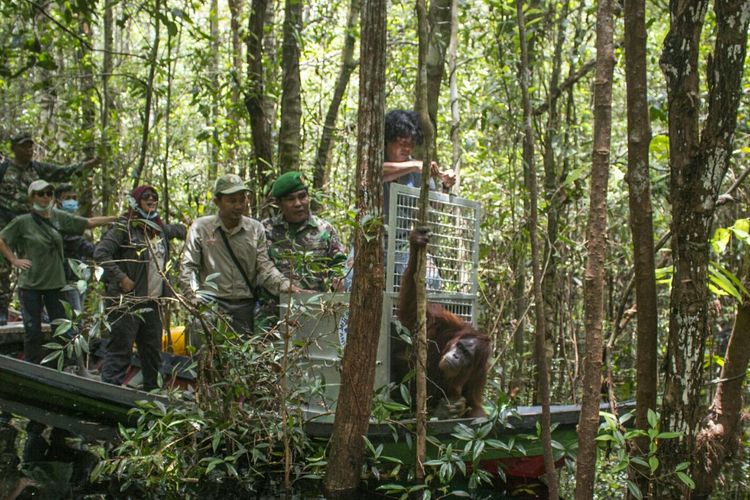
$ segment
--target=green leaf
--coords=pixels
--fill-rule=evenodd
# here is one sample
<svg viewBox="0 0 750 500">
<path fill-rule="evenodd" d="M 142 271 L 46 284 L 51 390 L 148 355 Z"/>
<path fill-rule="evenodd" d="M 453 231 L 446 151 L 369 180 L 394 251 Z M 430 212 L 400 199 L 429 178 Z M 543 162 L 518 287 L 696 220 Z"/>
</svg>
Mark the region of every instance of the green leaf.
<svg viewBox="0 0 750 500">
<path fill-rule="evenodd" d="M 643 497 L 641 492 L 637 485 L 632 481 L 627 479 L 625 481 L 628 489 L 632 496 L 638 500 L 642 500 Z"/>
<path fill-rule="evenodd" d="M 710 274 L 709 279 L 711 283 L 718 289 L 721 295 L 730 295 L 740 301 L 742 301 L 742 296 L 732 282 L 722 271 L 721 267 L 717 265 L 712 265 L 709 270 Z M 726 273 L 730 273 L 728 271 L 724 270 Z"/>
<path fill-rule="evenodd" d="M 695 488 L 695 484 L 693 480 L 686 474 L 683 472 L 676 472 L 677 475 L 680 480 L 691 490 Z"/>
<path fill-rule="evenodd" d="M 647 416 L 647 420 L 649 424 L 650 427 L 654 427 L 654 428 L 658 426 L 658 416 L 652 409 L 648 409 Z"/>
<path fill-rule="evenodd" d="M 648 460 L 649 468 L 652 473 L 656 471 L 659 466 L 659 461 L 657 457 L 655 456 L 650 456 Z"/>
<path fill-rule="evenodd" d="M 680 432 L 662 432 L 657 435 L 658 440 L 659 439 L 672 439 L 681 437 L 682 433 Z"/>
<path fill-rule="evenodd" d="M 718 228 L 715 232 L 710 242 L 713 250 L 718 256 L 724 253 L 729 242 L 730 241 L 732 232 L 726 228 Z"/>
</svg>

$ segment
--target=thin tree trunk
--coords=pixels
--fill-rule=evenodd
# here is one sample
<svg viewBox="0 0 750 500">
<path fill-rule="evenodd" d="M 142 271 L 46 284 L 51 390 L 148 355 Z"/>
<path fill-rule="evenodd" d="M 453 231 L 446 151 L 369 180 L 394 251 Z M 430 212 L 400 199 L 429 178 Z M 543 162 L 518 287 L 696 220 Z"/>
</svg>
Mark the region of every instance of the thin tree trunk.
<svg viewBox="0 0 750 500">
<path fill-rule="evenodd" d="M 169 179 L 171 142 L 171 123 L 172 95 L 176 61 L 172 62 L 173 46 L 173 38 L 171 32 L 168 32 L 167 45 L 167 88 L 164 123 L 165 146 L 162 164 L 162 190 L 164 219 L 166 223 L 170 223 L 170 217 L 171 201 L 169 191 Z M 180 24 L 178 35 L 178 49 L 182 31 L 182 25 Z"/>
<path fill-rule="evenodd" d="M 101 142 L 100 153 L 102 161 L 100 166 L 102 194 L 102 214 L 107 215 L 109 211 L 111 195 L 111 184 L 115 180 L 110 178 L 110 164 L 112 160 L 112 150 L 110 138 L 113 134 L 110 130 L 110 117 L 113 106 L 113 99 L 111 94 L 110 79 L 114 66 L 113 56 L 114 44 L 114 17 L 113 6 L 116 0 L 105 0 L 103 26 L 104 48 L 102 66 L 102 93 L 101 116 Z"/>
<path fill-rule="evenodd" d="M 628 141 L 628 170 L 627 179 L 629 190 L 630 224 L 633 243 L 637 313 L 636 384 L 636 428 L 648 430 L 648 409 L 656 411 L 658 374 L 657 369 L 657 304 L 653 228 L 649 167 L 649 148 L 651 136 L 647 98 L 647 66 L 646 62 L 647 38 L 645 19 L 645 0 L 625 0 L 624 10 L 626 66 Z M 647 492 L 650 488 L 647 474 L 636 474 L 635 478 L 641 492 Z M 636 446 L 632 451 L 638 456 L 648 451 L 648 438 L 636 440 Z"/>
<path fill-rule="evenodd" d="M 560 116 L 557 104 L 559 93 L 549 93 L 547 100 L 549 106 L 543 147 L 544 183 L 545 198 L 547 202 L 547 232 L 544 253 L 545 271 L 542 285 L 543 289 L 547 341 L 554 346 L 560 322 L 558 315 L 558 305 L 557 294 L 559 289 L 557 281 L 557 263 L 559 259 L 556 248 L 557 247 L 559 220 L 564 191 L 558 188 L 564 178 L 558 171 L 554 145 L 559 137 Z M 552 72 L 550 76 L 549 89 L 558 89 L 562 65 L 562 52 L 565 39 L 565 32 L 568 21 L 569 2 L 565 1 L 559 13 L 556 25 L 557 33 L 552 60 Z"/>
<path fill-rule="evenodd" d="M 252 0 L 252 9 L 250 13 L 247 42 L 247 60 L 248 82 L 245 103 L 249 115 L 254 157 L 253 181 L 254 190 L 251 194 L 253 199 L 252 208 L 253 213 L 257 216 L 260 210 L 262 193 L 270 181 L 273 158 L 273 151 L 271 135 L 271 127 L 272 117 L 266 114 L 267 105 L 264 103 L 267 99 L 265 91 L 263 67 L 264 28 L 266 23 L 266 16 L 268 8 L 268 0 Z"/>
<path fill-rule="evenodd" d="M 356 41 L 355 35 L 360 12 L 360 0 L 350 0 L 347 24 L 345 34 L 344 46 L 342 50 L 341 65 L 331 101 L 325 119 L 315 162 L 315 168 L 313 178 L 313 185 L 316 190 L 322 190 L 328 183 L 328 169 L 339 108 L 349 82 L 351 74 L 358 64 L 354 57 L 354 49 Z"/>
<path fill-rule="evenodd" d="M 601 396 L 603 334 L 602 336 L 607 224 L 607 190 L 610 158 L 612 83 L 614 64 L 613 23 L 613 8 L 610 0 L 598 0 L 596 36 L 597 60 L 594 85 L 594 133 L 589 212 L 586 234 L 587 248 L 587 259 L 584 286 L 585 327 L 586 331 L 583 379 L 582 404 L 578 427 L 578 441 L 579 445 L 577 457 L 575 499 L 580 500 L 589 500 L 593 498 L 597 452 L 596 436 L 599 423 L 599 407 Z"/>
<path fill-rule="evenodd" d="M 238 141 L 240 132 L 239 127 L 240 119 L 239 115 L 241 103 L 240 93 L 243 70 L 242 66 L 243 62 L 242 45 L 240 30 L 240 17 L 244 4 L 244 0 L 228 0 L 228 5 L 231 17 L 230 22 L 232 46 L 232 62 L 233 82 L 230 97 L 231 106 L 229 112 L 229 118 L 227 134 L 227 149 L 226 147 L 227 160 L 230 165 L 237 165 L 239 174 L 244 179 L 246 175 L 246 167 L 244 161 L 238 166 L 237 163 Z"/>
<path fill-rule="evenodd" d="M 719 384 L 711 407 L 703 428 L 698 435 L 696 447 L 704 467 L 696 468 L 694 478 L 696 485 L 694 496 L 698 498 L 707 498 L 713 492 L 715 484 L 723 466 L 736 454 L 739 449 L 742 426 L 743 386 L 750 359 L 750 302 L 746 301 L 738 305 L 733 328 L 725 356 Z"/>
<path fill-rule="evenodd" d="M 532 111 L 529 93 L 530 71 L 525 22 L 522 0 L 517 0 L 516 5 L 521 54 L 521 64 L 519 70 L 519 76 L 523 105 L 524 128 L 523 157 L 526 184 L 529 195 L 528 229 L 531 246 L 532 267 L 535 313 L 536 318 L 535 349 L 539 396 L 542 407 L 542 414 L 540 422 L 541 434 L 546 480 L 550 498 L 555 500 L 559 497 L 557 475 L 552 448 L 549 376 L 546 343 L 546 328 L 544 310 L 544 299 L 542 293 L 542 279 L 537 231 L 538 219 L 538 193 L 537 180 L 534 163 L 534 139 L 532 125 Z"/>
<path fill-rule="evenodd" d="M 89 19 L 83 18 L 80 23 L 80 31 L 82 39 L 87 40 L 87 44 L 81 43 L 79 49 L 79 60 L 82 76 L 80 81 L 81 93 L 84 97 L 82 104 L 82 129 L 84 140 L 83 152 L 86 158 L 96 157 L 96 148 L 94 138 L 94 133 L 96 129 L 96 119 L 97 111 L 94 97 L 95 89 L 93 72 L 94 66 L 91 49 L 93 45 L 93 37 Z M 82 184 L 80 192 L 81 214 L 90 215 L 93 202 L 94 176 L 90 175 L 81 176 Z"/>
<path fill-rule="evenodd" d="M 207 125 L 211 131 L 211 140 L 209 144 L 208 179 L 210 180 L 215 179 L 218 175 L 220 159 L 219 128 L 219 123 L 220 92 L 210 92 L 210 121 Z M 209 62 L 210 80 L 214 89 L 219 89 L 219 84 L 220 59 L 219 50 L 220 41 L 219 26 L 219 7 L 218 0 L 211 0 L 209 13 L 210 49 Z"/>
<path fill-rule="evenodd" d="M 418 481 L 423 481 L 425 476 L 424 466 L 426 454 L 427 418 L 427 386 L 426 371 L 427 361 L 426 300 L 426 263 L 427 252 L 426 247 L 420 247 L 416 255 L 415 288 L 417 326 L 412 334 L 416 360 L 415 367 L 415 383 L 416 387 L 415 402 L 416 432 L 416 476 Z M 424 139 L 424 147 L 422 172 L 429 172 L 433 154 L 434 131 L 429 110 L 429 51 L 432 44 L 425 0 L 416 0 L 417 27 L 419 45 L 416 89 L 416 109 L 419 115 Z M 422 175 L 422 183 L 419 200 L 418 222 L 421 227 L 427 224 L 430 175 Z"/>
<path fill-rule="evenodd" d="M 708 335 L 707 282 L 709 254 L 708 243 L 718 194 L 731 158 L 745 57 L 748 23 L 748 1 L 720 1 L 715 3 L 716 33 L 713 56 L 708 63 L 708 111 L 702 134 L 699 140 L 700 96 L 698 78 L 701 33 L 708 4 L 707 0 L 693 2 L 689 8 L 681 8 L 681 4 L 670 4 L 671 23 L 660 62 L 667 84 L 669 109 L 670 165 L 670 200 L 672 204 L 672 252 L 674 267 L 662 418 L 662 428 L 683 433 L 681 440 L 668 440 L 659 446 L 659 460 L 666 470 L 671 470 L 679 462 L 692 461 L 691 476 L 699 477 L 708 457 L 696 455 L 696 440 L 704 414 L 701 395 L 704 389 L 703 356 Z M 691 495 L 672 475 L 658 495 Z"/>
<path fill-rule="evenodd" d="M 452 0 L 431 0 L 429 8 L 429 25 L 426 29 L 429 42 L 428 51 L 425 58 L 427 67 L 427 103 L 430 120 L 435 132 L 437 131 L 437 117 L 439 105 L 439 97 L 445 69 L 446 51 L 450 41 L 452 14 Z M 437 152 L 436 143 L 437 133 L 434 133 L 432 146 L 433 152 Z"/>
<path fill-rule="evenodd" d="M 151 111 L 153 96 L 153 91 L 160 39 L 160 29 L 161 25 L 159 13 L 161 6 L 161 0 L 155 0 L 153 20 L 154 22 L 154 36 L 149 57 L 149 70 L 148 79 L 146 83 L 146 88 L 143 118 L 143 128 L 141 138 L 140 154 L 133 181 L 133 190 L 140 184 L 146 161 L 150 131 Z"/>
<path fill-rule="evenodd" d="M 380 331 L 384 282 L 383 233 L 382 223 L 367 223 L 367 219 L 382 221 L 382 189 L 384 129 L 386 31 L 387 2 L 383 0 L 364 0 L 361 23 L 359 111 L 358 115 L 357 190 L 357 205 L 361 225 L 354 236 L 355 254 L 353 288 L 350 300 L 349 336 L 345 347 L 339 396 L 324 487 L 329 498 L 352 497 L 359 483 L 364 456 L 364 442 L 362 438 L 367 432 L 371 409 L 377 347 Z"/>
<path fill-rule="evenodd" d="M 298 170 L 300 165 L 301 119 L 302 112 L 301 105 L 301 86 L 299 62 L 300 51 L 297 41 L 301 34 L 302 0 L 285 0 L 285 17 L 283 27 L 282 58 L 282 82 L 281 115 L 279 134 L 278 160 L 281 173 Z"/>
<path fill-rule="evenodd" d="M 461 161 L 462 149 L 460 141 L 460 128 L 461 124 L 458 94 L 458 81 L 457 77 L 458 65 L 457 51 L 458 45 L 458 0 L 452 0 L 451 7 L 451 24 L 450 39 L 448 49 L 449 71 L 449 87 L 451 118 L 451 124 L 450 135 L 452 147 L 452 156 L 451 167 L 454 171 L 456 176 L 456 181 L 453 189 L 459 193 L 461 181 Z"/>
</svg>

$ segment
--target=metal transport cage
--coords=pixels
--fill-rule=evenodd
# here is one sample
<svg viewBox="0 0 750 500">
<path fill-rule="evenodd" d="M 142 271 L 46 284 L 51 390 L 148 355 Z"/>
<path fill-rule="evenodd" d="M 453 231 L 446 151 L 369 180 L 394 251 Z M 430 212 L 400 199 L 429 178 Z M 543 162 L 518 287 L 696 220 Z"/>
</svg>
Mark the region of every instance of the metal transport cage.
<svg viewBox="0 0 750 500">
<path fill-rule="evenodd" d="M 340 363 L 346 336 L 357 332 L 347 332 L 349 293 L 315 293 L 281 297 L 281 316 L 285 315 L 290 305 L 289 316 L 297 323 L 293 333 L 293 342 L 298 356 L 289 380 L 292 388 L 310 388 L 305 396 L 307 411 L 324 414 L 334 409 L 340 385 Z M 453 313 L 474 324 L 477 318 L 477 274 L 479 247 L 480 208 L 478 203 L 450 195 L 430 191 L 428 221 L 432 236 L 428 248 L 428 269 L 427 274 L 428 300 L 442 305 Z M 375 390 L 391 382 L 391 340 L 401 278 L 407 264 L 409 251 L 408 237 L 417 220 L 419 190 L 394 183 L 391 187 L 390 203 L 386 228 L 386 280 L 376 366 Z"/>
</svg>

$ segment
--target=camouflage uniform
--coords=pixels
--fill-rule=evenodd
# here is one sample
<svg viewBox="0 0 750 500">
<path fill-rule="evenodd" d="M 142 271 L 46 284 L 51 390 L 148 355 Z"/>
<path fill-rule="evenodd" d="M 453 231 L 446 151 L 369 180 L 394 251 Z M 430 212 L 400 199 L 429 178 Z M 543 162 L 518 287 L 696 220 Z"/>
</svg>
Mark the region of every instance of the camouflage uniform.
<svg viewBox="0 0 750 500">
<path fill-rule="evenodd" d="M 17 216 L 28 213 L 28 187 L 34 180 L 41 179 L 58 182 L 66 180 L 72 175 L 81 171 L 83 164 L 79 163 L 69 166 L 59 166 L 32 160 L 24 167 L 19 167 L 9 158 L 5 158 L 0 164 L 0 172 L 5 172 L 0 179 L 0 231 L 4 228 L 7 224 Z M 11 297 L 11 288 L 10 284 L 11 266 L 4 258 L 0 257 L 0 314 L 6 313 Z"/>
<path fill-rule="evenodd" d="M 316 216 L 312 215 L 297 228 L 292 228 L 280 214 L 264 220 L 263 224 L 269 244 L 269 255 L 283 275 L 289 278 L 292 262 L 295 266 L 293 281 L 300 286 L 307 289 L 322 291 L 329 291 L 331 284 L 329 279 L 334 267 L 345 262 L 346 258 L 346 249 L 341 243 L 335 230 L 330 223 Z"/>
<path fill-rule="evenodd" d="M 333 226 L 322 218 L 312 215 L 296 228 L 287 223 L 282 214 L 266 219 L 262 222 L 264 227 L 269 247 L 269 256 L 284 276 L 289 277 L 292 265 L 294 264 L 292 282 L 303 288 L 323 292 L 331 290 L 331 278 L 337 268 L 343 269 L 346 258 L 346 249 L 342 244 Z M 262 290 L 259 296 L 261 303 L 260 317 L 275 317 L 278 299 Z"/>
</svg>

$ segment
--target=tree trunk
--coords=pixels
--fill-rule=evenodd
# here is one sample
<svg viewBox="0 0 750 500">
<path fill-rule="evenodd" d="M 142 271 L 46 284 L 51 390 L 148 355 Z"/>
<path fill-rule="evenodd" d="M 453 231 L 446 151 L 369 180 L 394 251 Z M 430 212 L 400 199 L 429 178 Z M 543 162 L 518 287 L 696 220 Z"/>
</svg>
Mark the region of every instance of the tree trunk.
<svg viewBox="0 0 750 500">
<path fill-rule="evenodd" d="M 412 332 L 413 345 L 415 346 L 415 379 L 416 457 L 416 477 L 419 482 L 423 482 L 425 477 L 424 463 L 426 458 L 427 430 L 427 345 L 426 312 L 427 301 L 426 286 L 426 273 L 427 251 L 426 247 L 420 247 L 416 255 L 417 263 L 415 272 L 416 326 Z M 423 162 L 422 171 L 428 173 L 432 161 L 435 130 L 429 110 L 429 97 L 430 77 L 429 52 L 433 44 L 425 0 L 416 0 L 416 7 L 418 40 L 419 44 L 416 86 L 416 110 L 419 114 L 424 140 Z M 428 223 L 429 175 L 422 175 L 422 183 L 419 200 L 418 224 L 423 227 Z"/>
<path fill-rule="evenodd" d="M 427 34 L 429 41 L 428 51 L 426 56 L 427 86 L 427 103 L 430 120 L 435 132 L 437 131 L 437 116 L 439 105 L 439 98 L 444 72 L 446 57 L 446 50 L 450 42 L 452 14 L 452 0 L 431 0 L 429 8 L 429 25 Z M 432 151 L 437 152 L 436 143 L 437 133 L 433 133 Z"/>
<path fill-rule="evenodd" d="M 670 4 L 671 23 L 660 62 L 667 84 L 669 108 L 670 161 L 670 200 L 672 204 L 672 253 L 674 265 L 664 396 L 662 414 L 662 428 L 683 433 L 681 440 L 666 440 L 659 448 L 659 459 L 665 470 L 672 470 L 678 462 L 692 461 L 691 476 L 698 477 L 706 459 L 695 454 L 697 436 L 704 413 L 701 396 L 704 386 L 703 359 L 708 330 L 707 304 L 708 300 L 707 281 L 709 255 L 708 240 L 720 187 L 727 170 L 732 150 L 745 56 L 748 24 L 748 1 L 716 2 L 716 36 L 713 56 L 707 64 L 708 86 L 708 114 L 699 140 L 700 92 L 697 73 L 701 33 L 708 4 L 707 0 L 692 2 L 688 9 L 675 1 Z M 690 495 L 687 489 L 671 475 L 659 495 Z"/>
<path fill-rule="evenodd" d="M 558 232 L 559 222 L 564 190 L 558 189 L 564 179 L 564 172 L 560 172 L 556 158 L 554 145 L 558 142 L 560 123 L 560 115 L 557 103 L 560 93 L 549 93 L 547 99 L 549 103 L 547 121 L 545 129 L 543 158 L 544 172 L 544 189 L 547 206 L 547 231 L 544 256 L 545 270 L 542 284 L 543 288 L 547 342 L 554 345 L 560 326 L 558 300 L 557 265 L 559 259 L 557 249 Z M 568 21 L 569 2 L 565 1 L 559 14 L 556 27 L 557 33 L 552 60 L 552 72 L 549 85 L 549 89 L 558 89 L 562 63 L 562 52 L 565 39 L 565 32 Z M 559 348 L 564 350 L 564 342 Z"/>
<path fill-rule="evenodd" d="M 742 426 L 742 419 L 747 420 L 747 415 L 743 415 L 743 386 L 750 358 L 750 302 L 746 301 L 738 305 L 735 321 L 727 349 L 718 387 L 707 419 L 697 438 L 696 449 L 702 463 L 702 467 L 696 467 L 693 478 L 696 484 L 694 496 L 698 498 L 707 498 L 712 492 L 719 474 L 723 465 L 732 458 L 739 449 Z"/>
<path fill-rule="evenodd" d="M 575 498 L 581 500 L 593 498 L 597 452 L 596 436 L 599 423 L 599 406 L 601 398 L 601 381 L 603 337 L 602 333 L 607 225 L 607 191 L 610 155 L 612 84 L 614 61 L 612 5 L 611 0 L 599 0 L 597 12 L 596 35 L 597 59 L 594 86 L 594 133 L 589 215 L 586 232 L 587 250 L 587 260 L 584 285 L 584 307 L 586 336 L 585 345 L 582 404 L 578 427 L 578 445 Z"/>
<path fill-rule="evenodd" d="M 456 176 L 456 181 L 453 188 L 456 192 L 460 192 L 461 176 L 461 161 L 462 149 L 460 139 L 460 126 L 461 126 L 459 105 L 458 100 L 458 83 L 457 79 L 458 63 L 457 53 L 458 43 L 458 0 L 452 0 L 451 7 L 451 22 L 450 39 L 448 48 L 449 70 L 449 87 L 451 118 L 451 124 L 450 135 L 452 147 L 452 156 L 451 167 L 454 171 Z"/>
<path fill-rule="evenodd" d="M 360 12 L 360 0 L 350 0 L 348 17 L 340 68 L 333 94 L 325 119 L 315 162 L 315 169 L 313 177 L 313 185 L 315 190 L 322 190 L 328 183 L 328 165 L 332 148 L 335 128 L 340 104 L 344 96 L 352 72 L 356 67 L 358 63 L 354 58 L 354 48 L 356 41 L 355 33 Z"/>
<path fill-rule="evenodd" d="M 209 145 L 208 176 L 209 181 L 214 179 L 218 176 L 220 157 L 219 120 L 220 92 L 216 91 L 210 93 L 210 107 L 209 122 L 206 127 L 211 131 L 211 139 Z M 220 85 L 219 79 L 220 65 L 219 44 L 220 46 L 218 0 L 211 0 L 209 13 L 210 49 L 209 63 L 210 79 L 213 88 L 218 90 Z"/>
<path fill-rule="evenodd" d="M 230 97 L 231 107 L 230 105 L 227 135 L 227 146 L 226 151 L 228 164 L 238 166 L 238 173 L 242 178 L 246 178 L 246 166 L 244 160 L 238 164 L 237 153 L 240 149 L 238 143 L 240 133 L 239 128 L 241 104 L 240 95 L 243 57 L 242 50 L 242 43 L 240 31 L 240 17 L 244 4 L 244 0 L 228 0 L 228 5 L 231 17 L 230 21 L 232 48 L 232 69 L 233 79 Z"/>
<path fill-rule="evenodd" d="M 109 215 L 110 201 L 112 194 L 111 185 L 115 182 L 111 177 L 110 170 L 112 158 L 112 150 L 110 139 L 113 134 L 110 130 L 110 121 L 112 109 L 114 105 L 109 81 L 114 67 L 113 55 L 114 45 L 114 17 L 113 6 L 116 0 L 106 0 L 104 8 L 103 29 L 104 47 L 102 67 L 102 86 L 101 123 L 101 145 L 100 149 L 101 163 L 100 167 L 102 192 L 102 214 Z"/>
<path fill-rule="evenodd" d="M 301 121 L 301 87 L 299 61 L 300 52 L 297 40 L 301 34 L 302 0 L 285 0 L 285 17 L 283 25 L 282 60 L 282 82 L 281 115 L 279 134 L 278 160 L 280 173 L 299 170 L 300 161 Z"/>
<path fill-rule="evenodd" d="M 529 195 L 528 225 L 531 248 L 533 283 L 536 323 L 535 350 L 539 395 L 542 407 L 542 414 L 540 423 L 546 480 L 549 492 L 549 498 L 556 500 L 559 496 L 557 475 L 552 448 L 549 376 L 545 333 L 546 329 L 544 310 L 544 299 L 542 293 L 542 279 L 537 231 L 538 217 L 538 193 L 537 180 L 534 163 L 534 140 L 532 124 L 532 111 L 529 93 L 530 69 L 523 6 L 523 0 L 517 0 L 516 5 L 521 54 L 521 62 L 519 70 L 519 76 L 523 105 L 524 128 L 523 157 L 526 184 Z"/>
<path fill-rule="evenodd" d="M 657 327 L 657 303 L 652 213 L 649 168 L 649 148 L 651 136 L 647 98 L 647 82 L 645 0 L 625 0 L 624 9 L 626 66 L 628 142 L 628 168 L 627 179 L 629 191 L 630 225 L 633 242 L 637 314 L 636 383 L 636 427 L 645 430 L 649 427 L 647 418 L 648 410 L 656 411 L 658 374 L 657 369 L 658 334 Z M 634 479 L 642 492 L 647 492 L 650 488 L 647 474 L 636 474 Z M 632 451 L 636 456 L 648 452 L 648 438 L 642 438 L 636 441 L 636 446 Z"/>
<path fill-rule="evenodd" d="M 85 97 L 82 101 L 82 124 L 80 137 L 84 145 L 83 150 L 85 158 L 92 158 L 96 156 L 96 148 L 94 138 L 96 127 L 96 119 L 97 111 L 95 103 L 94 64 L 91 49 L 93 45 L 93 37 L 90 22 L 85 16 L 80 22 L 80 31 L 82 39 L 87 40 L 87 44 L 80 44 L 79 51 L 79 62 L 81 70 L 80 88 L 81 94 Z M 90 215 L 94 198 L 93 189 L 94 175 L 85 175 L 81 177 L 82 184 L 79 192 L 80 206 L 80 214 Z"/>
<path fill-rule="evenodd" d="M 384 280 L 382 209 L 382 178 L 384 131 L 386 30 L 387 2 L 383 0 L 364 0 L 361 21 L 359 111 L 358 115 L 357 205 L 361 225 L 354 236 L 355 254 L 353 288 L 350 301 L 349 335 L 344 353 L 340 390 L 331 442 L 331 450 L 324 487 L 330 498 L 353 497 L 359 482 L 363 462 L 364 442 L 362 438 L 367 432 L 371 409 L 377 346 L 380 333 Z"/>
<path fill-rule="evenodd" d="M 273 151 L 271 135 L 271 125 L 273 117 L 266 114 L 267 106 L 265 102 L 267 100 L 263 78 L 264 30 L 268 5 L 268 0 L 252 0 L 252 10 L 250 14 L 247 41 L 247 59 L 248 81 L 245 103 L 249 115 L 254 157 L 254 168 L 252 174 L 254 190 L 251 194 L 253 199 L 252 208 L 253 213 L 257 216 L 260 210 L 261 201 L 265 188 L 270 181 L 273 162 Z"/>
<path fill-rule="evenodd" d="M 154 29 L 154 36 L 149 56 L 149 70 L 148 79 L 146 85 L 145 99 L 142 124 L 143 128 L 141 138 L 140 154 L 133 181 L 132 189 L 135 189 L 140 183 L 146 161 L 150 131 L 151 111 L 153 96 L 153 91 L 160 39 L 160 33 L 161 19 L 159 13 L 161 6 L 161 0 L 155 0 L 153 13 Z"/>
</svg>

